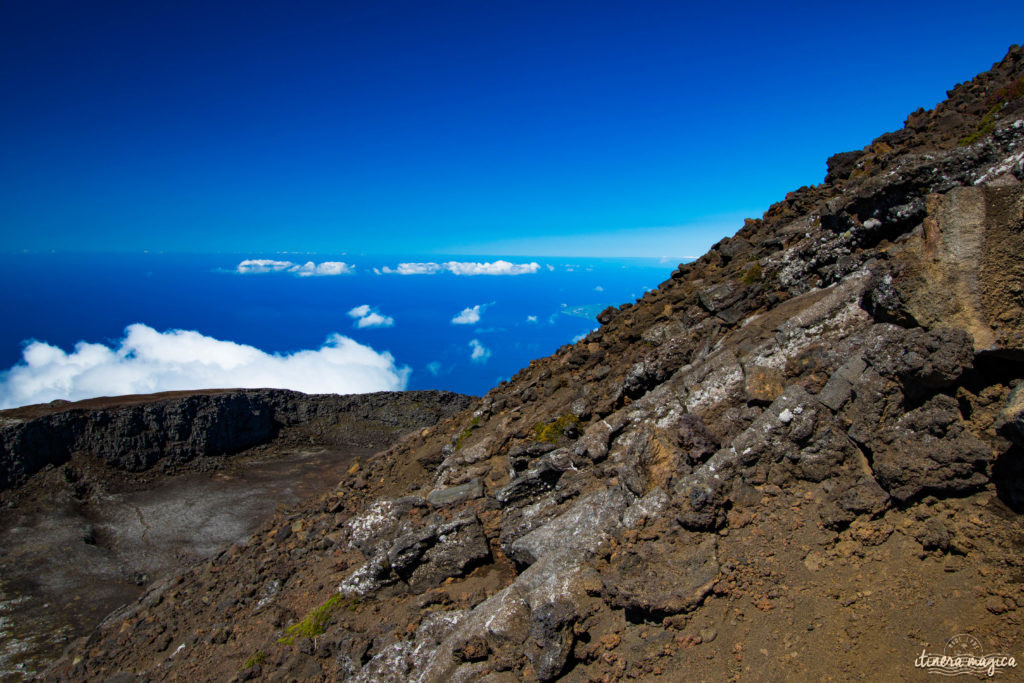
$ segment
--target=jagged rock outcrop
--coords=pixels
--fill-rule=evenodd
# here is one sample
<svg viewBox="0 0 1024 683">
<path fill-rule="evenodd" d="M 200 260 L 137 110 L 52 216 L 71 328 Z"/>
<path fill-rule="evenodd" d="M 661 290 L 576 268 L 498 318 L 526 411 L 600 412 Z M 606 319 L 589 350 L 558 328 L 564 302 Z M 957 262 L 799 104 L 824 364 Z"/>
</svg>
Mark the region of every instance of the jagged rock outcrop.
<svg viewBox="0 0 1024 683">
<path fill-rule="evenodd" d="M 912 113 L 905 128 L 830 160 L 825 184 L 797 190 L 636 302 L 600 313 L 602 328 L 501 383 L 458 418 L 408 438 L 375 458 L 334 492 L 268 527 L 111 619 L 50 672 L 55 679 L 96 678 L 127 671 L 160 680 L 214 672 L 222 676 L 417 681 L 611 680 L 669 675 L 671 679 L 818 678 L 912 674 L 914 658 L 956 632 L 970 632 L 996 650 L 1020 652 L 1024 463 L 1020 424 L 1024 319 L 1021 315 L 1024 219 L 1024 50 L 1015 46 L 992 71 L 954 89 L 935 110 Z M 307 534 L 302 546 L 281 545 L 276 528 L 289 519 Z M 231 634 L 213 643 L 205 634 L 215 622 Z M 281 581 L 273 598 L 260 597 L 259 586 Z"/>
<path fill-rule="evenodd" d="M 431 425 L 441 417 L 466 406 L 469 398 L 448 392 L 383 392 L 359 395 L 308 395 L 293 391 L 264 389 L 189 393 L 182 395 L 140 397 L 136 400 L 96 400 L 73 403 L 65 402 L 0 411 L 0 491 L 19 484 L 47 465 L 61 465 L 77 453 L 93 455 L 111 468 L 141 472 L 159 463 L 175 467 L 199 457 L 232 454 L 274 438 L 282 428 L 300 424 L 316 432 L 314 437 L 320 446 L 354 446 L 383 445 L 387 439 L 415 428 Z"/>
</svg>

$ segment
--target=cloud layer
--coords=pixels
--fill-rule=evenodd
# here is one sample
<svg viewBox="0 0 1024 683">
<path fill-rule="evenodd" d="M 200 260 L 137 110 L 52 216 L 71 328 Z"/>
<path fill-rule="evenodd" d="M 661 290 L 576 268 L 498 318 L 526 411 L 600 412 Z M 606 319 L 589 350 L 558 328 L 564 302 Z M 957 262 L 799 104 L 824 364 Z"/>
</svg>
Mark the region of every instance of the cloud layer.
<svg viewBox="0 0 1024 683">
<path fill-rule="evenodd" d="M 394 319 L 389 316 L 384 316 L 372 308 L 368 305 L 364 304 L 356 307 L 348 311 L 348 315 L 356 320 L 355 325 L 359 329 L 368 328 L 373 328 L 392 327 L 394 324 Z"/>
<path fill-rule="evenodd" d="M 392 274 L 411 275 L 434 274 L 446 271 L 458 275 L 515 275 L 535 273 L 540 269 L 540 265 L 535 262 L 517 264 L 502 260 L 492 262 L 469 262 L 449 261 L 444 263 L 426 262 L 399 263 L 395 268 L 384 266 L 380 272 Z"/>
<path fill-rule="evenodd" d="M 354 272 L 354 267 L 348 263 L 333 261 L 326 261 L 319 264 L 309 261 L 302 265 L 289 261 L 281 261 L 265 259 L 249 259 L 241 261 L 235 271 L 242 274 L 257 274 L 279 272 L 288 272 L 300 276 L 327 276 L 347 274 Z"/>
<path fill-rule="evenodd" d="M 254 347 L 216 339 L 195 331 L 175 330 L 160 332 L 143 324 L 133 324 L 126 328 L 125 335 L 114 348 L 80 341 L 70 353 L 44 342 L 33 341 L 24 348 L 22 361 L 7 371 L 0 372 L 0 408 L 47 402 L 55 399 L 78 400 L 92 397 L 176 390 L 215 388 L 280 388 L 312 393 L 360 393 L 385 390 L 400 390 L 406 387 L 410 370 L 406 367 L 398 368 L 390 353 L 377 351 L 338 334 L 331 335 L 319 349 L 299 351 L 284 355 L 267 353 Z"/>
</svg>

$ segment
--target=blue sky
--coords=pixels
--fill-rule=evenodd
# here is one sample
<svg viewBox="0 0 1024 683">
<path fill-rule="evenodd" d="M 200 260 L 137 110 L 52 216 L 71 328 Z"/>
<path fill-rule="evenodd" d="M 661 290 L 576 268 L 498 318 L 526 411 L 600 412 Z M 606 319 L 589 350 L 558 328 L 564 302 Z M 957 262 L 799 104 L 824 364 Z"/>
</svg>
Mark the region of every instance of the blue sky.
<svg viewBox="0 0 1024 683">
<path fill-rule="evenodd" d="M 695 256 L 797 187 L 822 181 L 828 154 L 866 145 L 919 106 L 933 107 L 950 87 L 999 61 L 1008 46 L 1024 38 L 1024 2 L 829 3 L 511 2 L 260 2 L 13 0 L 0 5 L 0 251 L 100 251 L 516 254 Z"/>
</svg>

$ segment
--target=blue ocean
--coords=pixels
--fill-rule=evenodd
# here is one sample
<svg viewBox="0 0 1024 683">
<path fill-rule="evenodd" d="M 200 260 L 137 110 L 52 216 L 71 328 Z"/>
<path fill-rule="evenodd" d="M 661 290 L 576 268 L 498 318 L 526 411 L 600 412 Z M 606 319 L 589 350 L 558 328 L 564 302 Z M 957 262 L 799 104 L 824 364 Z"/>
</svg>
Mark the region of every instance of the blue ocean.
<svg viewBox="0 0 1024 683">
<path fill-rule="evenodd" d="M 0 256 L 2 334 L 0 338 L 0 400 L 4 407 L 52 399 L 203 387 L 204 383 L 258 386 L 297 383 L 299 390 L 443 389 L 479 395 L 528 364 L 598 327 L 595 317 L 604 307 L 632 301 L 668 277 L 678 263 L 657 259 L 317 255 L 273 254 L 10 254 Z M 351 385 L 346 377 L 364 372 L 367 383 Z M 332 357 L 315 353 L 328 345 Z"/>
</svg>

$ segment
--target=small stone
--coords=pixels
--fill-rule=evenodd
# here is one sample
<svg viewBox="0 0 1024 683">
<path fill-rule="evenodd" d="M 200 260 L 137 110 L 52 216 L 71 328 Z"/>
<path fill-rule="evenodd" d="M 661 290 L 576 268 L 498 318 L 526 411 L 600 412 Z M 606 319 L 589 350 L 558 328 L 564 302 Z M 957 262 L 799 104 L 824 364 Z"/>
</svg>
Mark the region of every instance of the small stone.
<svg viewBox="0 0 1024 683">
<path fill-rule="evenodd" d="M 824 556 L 819 551 L 812 551 L 804 558 L 803 562 L 806 568 L 810 571 L 815 572 L 821 569 L 825 562 Z"/>
<path fill-rule="evenodd" d="M 916 536 L 917 539 L 922 545 L 925 550 L 938 550 L 942 552 L 948 551 L 950 546 L 950 536 L 948 531 L 941 521 L 935 518 L 931 518 L 926 521 L 924 526 Z"/>
<path fill-rule="evenodd" d="M 963 567 L 964 562 L 961 556 L 953 555 L 948 555 L 945 559 L 943 566 L 944 571 L 948 573 L 954 573 L 961 570 Z"/>
<path fill-rule="evenodd" d="M 456 649 L 453 653 L 456 659 L 463 661 L 477 661 L 485 659 L 489 653 L 490 649 L 486 639 L 481 636 L 477 635 L 468 639 L 463 645 Z"/>
<path fill-rule="evenodd" d="M 1002 614 L 1008 611 L 1007 605 L 998 597 L 990 597 L 986 602 L 986 609 L 990 612 L 997 615 Z"/>
</svg>

